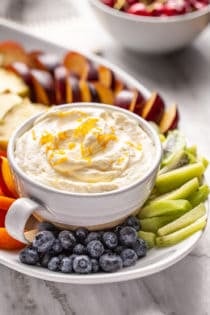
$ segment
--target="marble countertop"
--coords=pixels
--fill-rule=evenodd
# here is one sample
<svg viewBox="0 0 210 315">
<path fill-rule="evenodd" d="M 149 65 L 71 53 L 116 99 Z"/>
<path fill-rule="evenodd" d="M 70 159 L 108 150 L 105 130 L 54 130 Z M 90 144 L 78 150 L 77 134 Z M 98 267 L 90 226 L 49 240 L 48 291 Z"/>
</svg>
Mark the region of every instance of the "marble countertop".
<svg viewBox="0 0 210 315">
<path fill-rule="evenodd" d="M 210 315 L 210 229 L 208 224 L 205 234 L 195 249 L 185 258 L 173 266 L 157 274 L 144 278 L 121 283 L 101 285 L 69 285 L 50 282 L 28 277 L 0 265 L 0 315 L 65 315 L 190 315 Z M 178 102 L 181 118 L 180 127 L 187 136 L 191 144 L 197 143 L 201 153 L 210 158 L 210 128 L 209 124 L 210 108 L 210 27 L 207 28 L 191 47 L 173 55 L 151 57 L 129 52 L 117 46 L 103 31 L 99 26 L 88 22 L 88 12 L 81 20 L 79 11 L 74 8 L 68 12 L 72 19 L 68 18 L 66 13 L 65 18 L 54 21 L 53 17 L 49 20 L 37 20 L 39 10 L 35 7 L 33 13 L 26 7 L 25 13 L 16 18 L 29 30 L 50 40 L 62 43 L 66 43 L 71 47 L 78 47 L 90 50 L 100 50 L 107 59 L 117 64 L 127 71 L 152 90 L 158 90 L 164 97 L 168 103 Z M 208 170 L 206 179 L 210 178 Z"/>
</svg>

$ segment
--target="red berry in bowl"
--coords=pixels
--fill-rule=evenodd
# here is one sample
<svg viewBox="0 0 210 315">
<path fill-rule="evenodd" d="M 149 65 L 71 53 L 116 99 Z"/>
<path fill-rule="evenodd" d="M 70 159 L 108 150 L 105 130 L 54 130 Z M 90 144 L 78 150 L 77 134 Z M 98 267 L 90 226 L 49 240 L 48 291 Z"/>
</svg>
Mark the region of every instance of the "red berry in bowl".
<svg viewBox="0 0 210 315">
<path fill-rule="evenodd" d="M 147 6 L 145 4 L 141 3 L 135 3 L 129 7 L 126 11 L 127 13 L 136 15 L 145 16 L 151 16 L 151 14 L 147 8 Z"/>
<path fill-rule="evenodd" d="M 129 5 L 133 5 L 134 3 L 138 3 L 138 0 L 126 0 L 127 4 Z"/>
<path fill-rule="evenodd" d="M 162 3 L 156 2 L 152 5 L 151 11 L 151 15 L 154 16 L 159 17 L 157 16 L 162 16 L 164 13 L 164 5 Z"/>
<path fill-rule="evenodd" d="M 173 1 L 175 0 L 169 0 L 164 6 L 163 10 L 163 14 L 167 16 L 171 16 L 180 15 L 186 13 L 190 11 L 190 5 L 186 2 L 183 0 Z"/>
<path fill-rule="evenodd" d="M 116 0 L 102 0 L 103 3 L 108 6 L 113 7 L 114 7 Z"/>
</svg>

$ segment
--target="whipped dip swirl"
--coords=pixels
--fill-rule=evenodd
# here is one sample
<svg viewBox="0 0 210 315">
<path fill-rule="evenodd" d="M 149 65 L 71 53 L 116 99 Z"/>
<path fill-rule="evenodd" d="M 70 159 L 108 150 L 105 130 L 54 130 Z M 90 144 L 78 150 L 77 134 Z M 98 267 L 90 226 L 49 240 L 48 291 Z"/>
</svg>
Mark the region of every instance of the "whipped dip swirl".
<svg viewBox="0 0 210 315">
<path fill-rule="evenodd" d="M 139 125 L 137 121 L 118 111 L 95 108 L 87 105 L 77 108 L 55 108 L 42 115 L 34 123 L 32 127 L 16 140 L 15 157 L 19 166 L 29 177 L 37 182 L 48 186 L 54 188 L 68 192 L 87 193 L 96 193 L 115 190 L 131 185 L 142 178 L 148 172 L 152 165 L 156 152 L 155 147 L 151 139 Z"/>
</svg>

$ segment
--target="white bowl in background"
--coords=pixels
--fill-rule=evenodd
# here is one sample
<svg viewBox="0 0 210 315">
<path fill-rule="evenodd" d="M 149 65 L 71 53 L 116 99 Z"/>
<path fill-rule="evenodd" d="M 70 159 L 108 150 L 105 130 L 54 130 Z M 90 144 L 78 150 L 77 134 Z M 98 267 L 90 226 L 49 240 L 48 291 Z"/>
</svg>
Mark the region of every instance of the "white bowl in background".
<svg viewBox="0 0 210 315">
<path fill-rule="evenodd" d="M 120 44 L 125 47 L 139 52 L 152 54 L 159 53 L 167 53 L 181 49 L 188 45 L 203 31 L 210 21 L 210 5 L 200 10 L 182 15 L 170 17 L 146 17 L 134 15 L 119 11 L 104 4 L 99 0 L 89 0 L 92 9 L 98 20 L 110 35 Z"/>
</svg>

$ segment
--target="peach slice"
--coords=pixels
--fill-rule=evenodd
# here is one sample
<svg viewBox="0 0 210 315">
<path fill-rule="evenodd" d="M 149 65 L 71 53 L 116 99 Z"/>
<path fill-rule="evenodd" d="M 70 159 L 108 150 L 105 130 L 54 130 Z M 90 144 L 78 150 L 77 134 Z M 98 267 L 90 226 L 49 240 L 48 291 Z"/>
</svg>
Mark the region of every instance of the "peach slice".
<svg viewBox="0 0 210 315">
<path fill-rule="evenodd" d="M 80 90 L 81 94 L 81 101 L 84 102 L 100 102 L 100 99 L 98 94 L 95 88 L 91 83 L 87 81 L 81 80 L 79 83 Z"/>
<path fill-rule="evenodd" d="M 64 56 L 64 60 L 63 62 L 64 66 L 68 69 L 70 73 L 72 73 L 76 74 L 79 78 L 83 78 L 83 77 L 88 70 L 89 64 L 89 63 L 88 59 L 79 53 L 78 52 L 70 51 Z"/>
<path fill-rule="evenodd" d="M 55 100 L 54 83 L 52 75 L 48 72 L 42 70 L 32 69 L 30 73 L 31 73 L 32 82 L 36 97 L 36 102 L 46 105 L 51 105 Z"/>
<path fill-rule="evenodd" d="M 0 158 L 0 185 L 3 192 L 6 196 L 11 197 L 16 197 L 18 196 L 16 190 L 12 176 L 7 158 L 6 158 L 2 156 Z"/>
<path fill-rule="evenodd" d="M 99 82 L 101 83 L 105 86 L 110 89 L 114 89 L 115 83 L 115 78 L 114 74 L 112 70 L 102 65 L 100 65 L 98 69 L 99 77 Z"/>
<path fill-rule="evenodd" d="M 0 64 L 1 66 L 5 66 L 10 64 L 15 61 L 18 61 L 28 64 L 29 59 L 27 54 L 23 47 L 18 43 L 14 41 L 5 41 L 0 43 Z"/>
<path fill-rule="evenodd" d="M 77 78 L 71 75 L 69 75 L 66 80 L 66 101 L 67 103 L 78 102 L 81 100 L 81 95 L 80 91 L 79 82 Z"/>
<path fill-rule="evenodd" d="M 160 121 L 164 112 L 165 105 L 162 99 L 158 93 L 154 92 L 153 92 L 151 96 L 146 102 L 143 106 L 142 112 L 141 114 L 143 118 L 149 121 L 155 121 L 158 125 Z"/>
<path fill-rule="evenodd" d="M 96 83 L 92 83 L 92 84 L 96 90 L 99 96 L 100 102 L 106 104 L 113 104 L 114 102 L 114 96 L 113 91 L 105 86 L 99 82 L 94 82 Z"/>
<path fill-rule="evenodd" d="M 127 90 L 123 90 L 119 92 L 115 98 L 114 103 L 117 106 L 128 110 L 129 109 L 130 109 L 132 101 L 134 97 L 134 95 L 132 91 Z"/>
<path fill-rule="evenodd" d="M 168 130 L 175 129 L 177 127 L 179 119 L 179 114 L 178 109 L 176 104 L 173 104 L 173 105 L 169 107 L 163 115 L 163 116 L 160 122 L 160 130 L 162 133 L 166 133 Z"/>
<path fill-rule="evenodd" d="M 38 68 L 37 60 L 37 56 L 38 56 L 44 53 L 43 51 L 39 50 L 33 50 L 29 52 L 28 53 L 29 64 L 30 68 L 36 68 L 34 69 Z"/>
<path fill-rule="evenodd" d="M 55 92 L 56 104 L 64 104 L 66 101 L 66 81 L 68 72 L 66 68 L 63 66 L 59 66 L 54 69 L 54 76 Z"/>
</svg>

